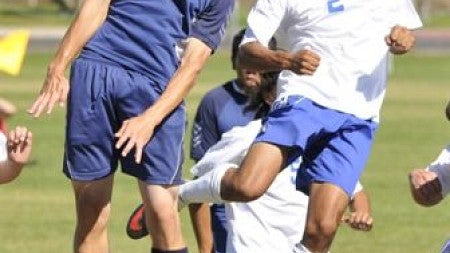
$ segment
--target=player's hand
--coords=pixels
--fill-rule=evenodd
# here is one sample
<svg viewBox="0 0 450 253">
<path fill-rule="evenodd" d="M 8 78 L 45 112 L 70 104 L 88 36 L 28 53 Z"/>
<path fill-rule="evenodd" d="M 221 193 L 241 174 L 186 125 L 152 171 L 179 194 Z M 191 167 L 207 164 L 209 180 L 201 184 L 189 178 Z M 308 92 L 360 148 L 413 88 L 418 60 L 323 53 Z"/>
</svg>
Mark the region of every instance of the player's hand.
<svg viewBox="0 0 450 253">
<path fill-rule="evenodd" d="M 46 78 L 40 91 L 39 95 L 32 105 L 28 110 L 28 113 L 35 117 L 39 117 L 44 111 L 47 113 L 51 113 L 56 102 L 61 106 L 63 106 L 66 102 L 69 89 L 69 84 L 67 79 L 64 75 L 64 70 L 56 70 L 49 67 Z"/>
<path fill-rule="evenodd" d="M 414 169 L 409 175 L 410 189 L 413 197 L 416 202 L 421 205 L 426 206 L 430 206 L 434 205 L 438 203 L 443 199 L 442 192 L 442 187 L 437 176 L 436 172 L 429 171 L 422 169 Z"/>
<path fill-rule="evenodd" d="M 347 224 L 352 228 L 356 230 L 365 231 L 369 231 L 372 229 L 373 225 L 373 219 L 369 212 L 351 212 L 350 214 L 346 215 L 342 218 L 342 221 Z"/>
<path fill-rule="evenodd" d="M 392 28 L 390 33 L 385 39 L 387 44 L 390 48 L 390 52 L 394 54 L 402 54 L 406 53 L 414 46 L 415 42 L 415 38 L 413 34 L 410 30 L 405 27 L 399 26 L 397 25 Z"/>
<path fill-rule="evenodd" d="M 18 126 L 13 130 L 9 132 L 7 141 L 8 155 L 9 160 L 19 166 L 26 164 L 28 161 L 31 153 L 32 145 L 32 134 L 27 128 Z"/>
<path fill-rule="evenodd" d="M 134 117 L 124 121 L 120 129 L 115 135 L 118 139 L 115 147 L 118 149 L 122 149 L 121 155 L 124 157 L 128 155 L 134 147 L 135 149 L 135 162 L 140 164 L 142 157 L 142 153 L 145 146 L 149 141 L 153 135 L 155 126 L 143 115 L 139 115 L 141 116 Z"/>
<path fill-rule="evenodd" d="M 313 75 L 320 63 L 320 56 L 308 48 L 300 50 L 293 55 L 291 61 L 291 65 L 288 69 L 300 75 Z"/>
</svg>

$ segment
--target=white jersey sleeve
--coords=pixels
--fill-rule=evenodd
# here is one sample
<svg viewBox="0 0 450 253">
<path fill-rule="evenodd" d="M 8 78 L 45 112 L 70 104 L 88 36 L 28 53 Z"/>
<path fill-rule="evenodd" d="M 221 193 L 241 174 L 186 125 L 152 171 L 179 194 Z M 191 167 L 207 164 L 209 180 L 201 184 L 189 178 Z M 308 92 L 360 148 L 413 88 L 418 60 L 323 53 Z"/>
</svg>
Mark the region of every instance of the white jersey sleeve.
<svg viewBox="0 0 450 253">
<path fill-rule="evenodd" d="M 191 168 L 192 176 L 199 177 L 218 166 L 225 164 L 231 164 L 239 166 L 246 154 L 249 147 L 259 131 L 261 127 L 261 120 L 256 120 L 251 122 L 247 125 L 242 127 L 235 127 L 222 135 L 221 140 L 211 147 L 208 150 L 199 162 Z"/>
<path fill-rule="evenodd" d="M 427 170 L 437 173 L 438 177 L 439 180 L 442 186 L 442 195 L 445 196 L 450 192 L 450 145 L 449 145 L 444 149 L 442 151 L 436 160 L 427 167 Z"/>
<path fill-rule="evenodd" d="M 285 15 L 288 0 L 258 0 L 253 7 L 250 12 L 247 19 L 248 26 L 244 37 L 241 44 L 256 41 L 260 42 L 263 46 L 268 46 L 270 40 L 273 36 L 277 30 Z"/>
<path fill-rule="evenodd" d="M 0 134 L 0 162 L 5 161 L 6 161 L 8 156 L 7 153 L 6 141 L 6 137 L 1 131 Z"/>
<path fill-rule="evenodd" d="M 391 15 L 392 21 L 392 26 L 399 25 L 406 27 L 411 30 L 416 29 L 422 27 L 422 23 L 413 3 L 409 0 L 396 0 L 397 5 L 394 11 L 395 15 Z"/>
</svg>

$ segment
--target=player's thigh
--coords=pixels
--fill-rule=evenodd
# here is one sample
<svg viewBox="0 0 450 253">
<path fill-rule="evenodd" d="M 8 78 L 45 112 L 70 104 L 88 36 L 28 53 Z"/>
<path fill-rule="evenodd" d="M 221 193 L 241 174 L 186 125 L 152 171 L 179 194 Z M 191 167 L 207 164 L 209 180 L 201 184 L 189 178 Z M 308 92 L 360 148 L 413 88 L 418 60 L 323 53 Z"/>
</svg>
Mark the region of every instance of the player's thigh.
<svg viewBox="0 0 450 253">
<path fill-rule="evenodd" d="M 165 185 L 182 184 L 181 166 L 184 158 L 183 145 L 186 123 L 186 109 L 184 103 L 181 103 L 168 114 L 155 130 L 150 141 L 145 146 L 143 150 L 142 159 L 142 163 L 135 163 L 134 152 L 130 152 L 126 157 L 120 157 L 121 166 L 123 172 L 144 181 L 148 184 L 155 185 Z M 133 76 L 132 82 L 126 83 L 128 88 L 123 92 L 120 88 L 115 92 L 119 94 L 115 100 L 117 114 L 120 122 L 141 114 L 145 110 L 153 105 L 159 98 L 160 94 L 150 79 L 136 73 L 127 73 Z"/>
<path fill-rule="evenodd" d="M 239 184 L 245 188 L 252 189 L 252 191 L 264 193 L 266 191 L 277 175 L 284 167 L 288 156 L 288 149 L 266 142 L 256 142 L 251 147 L 241 166 L 240 170 L 238 170 L 239 176 Z"/>
<path fill-rule="evenodd" d="M 311 186 L 309 200 L 309 205 L 308 220 L 311 221 L 326 221 L 338 224 L 349 202 L 349 198 L 344 190 L 340 187 L 333 184 L 327 183 L 312 183 Z"/>
<path fill-rule="evenodd" d="M 96 62 L 81 59 L 77 59 L 72 65 L 71 78 L 71 85 L 68 102 L 68 107 L 66 119 L 66 139 L 64 153 L 63 171 L 70 180 L 85 181 L 91 181 L 100 179 L 112 174 L 116 171 L 118 153 L 114 148 L 114 141 L 115 123 L 113 119 L 114 109 L 111 103 L 109 88 L 115 84 L 112 80 L 116 80 L 120 73 L 114 74 L 118 68 Z"/>
<path fill-rule="evenodd" d="M 72 184 L 74 191 L 76 203 L 76 208 L 78 213 L 95 213 L 95 211 L 100 211 L 110 203 L 111 199 L 113 183 L 114 179 L 113 174 L 101 179 L 89 181 L 80 181 L 72 180 Z"/>
<path fill-rule="evenodd" d="M 311 148 L 305 153 L 303 162 L 298 172 L 296 181 L 297 188 L 307 193 L 311 183 L 316 182 L 320 182 L 329 183 L 339 187 L 346 192 L 347 196 L 352 196 L 357 182 L 365 167 L 370 153 L 376 128 L 376 124 L 370 122 L 366 122 L 355 118 L 356 124 L 349 120 L 352 124 L 344 124 L 340 130 L 331 138 L 322 144 Z"/>
</svg>

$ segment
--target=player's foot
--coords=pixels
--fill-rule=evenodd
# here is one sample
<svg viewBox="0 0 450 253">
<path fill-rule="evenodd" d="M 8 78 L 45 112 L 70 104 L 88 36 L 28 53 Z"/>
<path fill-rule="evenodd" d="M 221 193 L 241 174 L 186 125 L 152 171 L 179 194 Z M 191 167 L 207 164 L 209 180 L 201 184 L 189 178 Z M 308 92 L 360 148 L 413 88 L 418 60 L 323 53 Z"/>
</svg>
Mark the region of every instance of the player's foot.
<svg viewBox="0 0 450 253">
<path fill-rule="evenodd" d="M 133 239 L 140 239 L 148 235 L 149 233 L 146 226 L 145 219 L 145 215 L 144 208 L 143 204 L 140 204 L 133 212 L 129 219 L 127 223 L 126 231 L 128 236 Z"/>
</svg>

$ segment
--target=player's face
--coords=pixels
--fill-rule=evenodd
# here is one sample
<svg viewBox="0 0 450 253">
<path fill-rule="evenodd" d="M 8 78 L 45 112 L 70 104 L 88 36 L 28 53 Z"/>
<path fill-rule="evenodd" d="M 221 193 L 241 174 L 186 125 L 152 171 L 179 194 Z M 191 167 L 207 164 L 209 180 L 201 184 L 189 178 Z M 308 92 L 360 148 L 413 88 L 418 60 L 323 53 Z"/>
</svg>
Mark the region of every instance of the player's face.
<svg viewBox="0 0 450 253">
<path fill-rule="evenodd" d="M 236 73 L 237 71 L 237 76 L 238 82 L 248 95 L 249 94 L 256 92 L 261 82 L 261 77 L 259 73 L 258 72 L 245 69 L 241 68 L 237 68 Z"/>
</svg>

